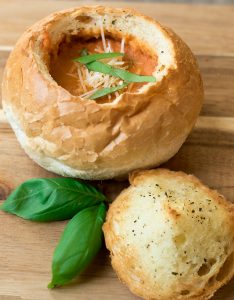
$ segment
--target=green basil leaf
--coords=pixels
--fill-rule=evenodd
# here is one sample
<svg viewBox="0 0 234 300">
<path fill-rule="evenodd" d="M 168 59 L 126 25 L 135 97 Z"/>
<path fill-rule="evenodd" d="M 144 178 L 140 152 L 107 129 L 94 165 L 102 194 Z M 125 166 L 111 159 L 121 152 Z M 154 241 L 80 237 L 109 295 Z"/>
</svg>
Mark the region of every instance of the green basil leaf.
<svg viewBox="0 0 234 300">
<path fill-rule="evenodd" d="M 101 62 L 93 61 L 95 62 L 92 62 L 88 64 L 86 64 L 86 66 L 88 69 L 88 70 L 102 73 L 110 75 L 112 75 L 113 70 L 112 66 Z"/>
<path fill-rule="evenodd" d="M 113 69 L 112 73 L 113 75 L 111 76 L 119 77 L 124 80 L 128 82 L 155 82 L 156 80 L 157 79 L 153 76 L 151 76 L 139 75 L 125 70 L 117 68 L 111 68 Z"/>
<path fill-rule="evenodd" d="M 85 64 L 98 60 L 102 59 L 111 58 L 122 56 L 124 55 L 124 53 L 116 52 L 111 52 L 109 53 L 103 53 L 91 54 L 89 55 L 85 54 L 78 58 L 73 59 L 73 61 L 75 61 L 79 62 L 83 64 Z"/>
<path fill-rule="evenodd" d="M 85 208 L 96 205 L 105 200 L 105 196 L 100 192 L 90 185 L 83 183 L 71 178 L 37 178 L 28 180 L 15 189 L 9 196 L 2 206 L 1 210 L 29 220 L 43 222 L 63 220 L 72 218 L 78 212 Z"/>
<path fill-rule="evenodd" d="M 105 220 L 106 210 L 105 204 L 102 203 L 98 206 L 91 207 L 81 211 L 69 221 L 55 250 L 52 265 L 52 279 L 47 288 L 52 288 L 66 284 L 81 273 L 90 263 L 101 248 L 103 235 L 102 230 L 102 226 Z"/>
<path fill-rule="evenodd" d="M 117 91 L 121 89 L 122 89 L 128 85 L 128 83 L 123 83 L 122 85 L 118 85 L 114 87 L 106 88 L 101 89 L 92 94 L 90 98 L 88 98 L 93 100 L 104 96 Z"/>
<path fill-rule="evenodd" d="M 112 75 L 110 76 L 118 77 L 127 82 L 155 82 L 156 80 L 157 79 L 153 76 L 150 76 L 138 75 L 122 69 L 116 68 L 104 63 L 96 61 L 92 61 L 94 62 L 87 63 L 86 66 L 88 69 L 88 70 L 102 73 Z"/>
</svg>

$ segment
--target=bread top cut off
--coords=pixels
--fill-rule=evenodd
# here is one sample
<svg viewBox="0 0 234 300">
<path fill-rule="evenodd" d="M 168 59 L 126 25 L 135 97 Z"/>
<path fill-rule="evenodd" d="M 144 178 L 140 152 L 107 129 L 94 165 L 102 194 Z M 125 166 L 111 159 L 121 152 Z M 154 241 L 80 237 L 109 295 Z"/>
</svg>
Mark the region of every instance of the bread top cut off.
<svg viewBox="0 0 234 300">
<path fill-rule="evenodd" d="M 234 205 L 226 200 L 221 195 L 205 186 L 194 176 L 162 169 L 147 171 L 134 172 L 130 177 L 130 187 L 124 190 L 111 205 L 107 215 L 107 219 L 104 225 L 104 231 L 106 244 L 111 254 L 111 262 L 121 281 L 125 283 L 133 293 L 145 299 L 166 300 L 189 299 L 209 299 L 217 289 L 230 280 L 234 274 Z"/>
</svg>

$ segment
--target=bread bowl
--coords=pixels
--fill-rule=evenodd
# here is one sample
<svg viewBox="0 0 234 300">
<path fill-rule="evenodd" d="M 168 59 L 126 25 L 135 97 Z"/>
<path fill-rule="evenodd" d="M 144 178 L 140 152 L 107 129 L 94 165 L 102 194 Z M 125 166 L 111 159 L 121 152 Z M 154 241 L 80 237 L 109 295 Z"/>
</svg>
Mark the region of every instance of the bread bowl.
<svg viewBox="0 0 234 300">
<path fill-rule="evenodd" d="M 111 205 L 108 211 L 106 221 L 103 227 L 106 245 L 110 252 L 112 265 L 121 281 L 126 284 L 133 293 L 145 299 L 158 300 L 171 300 L 192 299 L 203 300 L 211 298 L 217 289 L 228 282 L 234 276 L 234 205 L 217 192 L 208 188 L 192 175 L 188 175 L 182 172 L 174 172 L 163 169 L 135 172 L 130 175 L 130 187 L 124 190 Z"/>
<path fill-rule="evenodd" d="M 186 44 L 172 31 L 150 18 L 130 9 L 120 9 L 97 6 L 76 8 L 55 13 L 38 22 L 27 30 L 18 41 L 7 62 L 2 85 L 2 98 L 4 111 L 22 147 L 33 160 L 46 169 L 62 175 L 90 179 L 105 179 L 123 176 L 134 169 L 147 168 L 159 165 L 173 156 L 179 149 L 194 125 L 201 108 L 203 97 L 203 88 L 199 69 L 194 56 Z M 74 72 L 69 73 L 67 68 L 78 51 L 85 47 L 94 52 L 96 47 L 101 47 L 102 36 L 114 48 L 121 48 L 125 42 L 125 53 L 137 68 L 133 69 L 140 74 L 155 76 L 156 82 L 131 85 L 117 94 L 95 100 L 91 100 L 80 91 L 82 81 L 77 83 L 78 90 L 74 89 Z M 64 62 L 61 67 L 60 62 Z"/>
</svg>

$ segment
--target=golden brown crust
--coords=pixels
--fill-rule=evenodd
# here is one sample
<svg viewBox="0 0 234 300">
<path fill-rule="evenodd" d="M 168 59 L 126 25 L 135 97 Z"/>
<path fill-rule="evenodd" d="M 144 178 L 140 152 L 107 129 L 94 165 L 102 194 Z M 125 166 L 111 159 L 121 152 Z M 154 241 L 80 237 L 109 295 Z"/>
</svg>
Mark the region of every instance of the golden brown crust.
<svg viewBox="0 0 234 300">
<path fill-rule="evenodd" d="M 111 205 L 107 215 L 106 222 L 103 227 L 106 245 L 111 253 L 111 263 L 121 281 L 126 284 L 133 293 L 145 299 L 164 300 L 190 299 L 203 300 L 211 298 L 217 289 L 228 282 L 234 276 L 234 205 L 226 200 L 222 195 L 202 184 L 196 177 L 180 172 L 174 172 L 163 169 L 157 169 L 148 171 L 137 171 L 130 175 L 130 187 L 124 190 Z M 162 233 L 163 239 L 159 240 Z"/>
<path fill-rule="evenodd" d="M 90 179 L 104 179 L 123 175 L 137 168 L 146 168 L 158 165 L 167 160 L 177 152 L 192 128 L 200 111 L 203 98 L 203 89 L 199 69 L 191 51 L 177 35 L 150 18 L 128 9 L 115 9 L 98 6 L 77 8 L 53 14 L 37 23 L 25 32 L 16 45 L 8 60 L 4 75 L 2 90 L 3 105 L 7 116 L 15 131 L 19 140 L 26 151 L 33 159 L 46 168 L 58 173 Z M 162 36 L 161 42 L 167 44 L 168 53 L 158 53 L 159 57 L 167 56 L 166 62 L 172 60 L 164 76 L 156 72 L 157 82 L 150 85 L 139 93 L 125 93 L 116 101 L 110 104 L 100 104 L 91 100 L 85 100 L 72 95 L 57 84 L 49 75 L 46 65 L 49 59 L 48 52 L 60 37 L 62 29 L 58 26 L 62 22 L 66 23 L 63 28 L 79 21 L 78 25 L 87 29 L 89 25 L 85 19 L 79 17 L 85 15 L 94 17 L 106 15 L 107 20 L 116 17 L 121 27 L 126 22 L 132 25 L 128 28 L 137 28 L 136 23 L 142 22 L 135 34 L 139 39 L 141 26 L 145 25 L 145 32 L 153 30 Z M 99 31 L 98 27 L 93 26 L 88 32 L 97 35 Z M 118 28 L 111 25 L 107 30 L 116 32 Z M 128 34 L 121 31 L 117 31 L 121 34 Z"/>
</svg>

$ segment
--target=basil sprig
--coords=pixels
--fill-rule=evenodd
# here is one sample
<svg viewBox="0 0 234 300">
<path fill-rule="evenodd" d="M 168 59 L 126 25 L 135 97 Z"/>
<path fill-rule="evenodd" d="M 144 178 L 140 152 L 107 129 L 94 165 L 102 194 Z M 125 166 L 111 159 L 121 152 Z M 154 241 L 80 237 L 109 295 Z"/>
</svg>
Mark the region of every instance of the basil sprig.
<svg viewBox="0 0 234 300">
<path fill-rule="evenodd" d="M 99 90 L 93 93 L 90 98 L 92 100 L 96 99 L 117 91 L 124 88 L 129 84 L 127 83 L 123 83 L 122 85 L 118 85 L 113 87 L 105 88 Z"/>
<path fill-rule="evenodd" d="M 29 220 L 43 222 L 64 220 L 72 218 L 78 212 L 88 207 L 96 205 L 105 200 L 105 196 L 92 186 L 78 181 L 71 178 L 34 178 L 26 181 L 14 190 L 3 204 L 0 209 L 7 212 Z"/>
<path fill-rule="evenodd" d="M 123 80 L 130 83 L 131 82 L 155 82 L 156 80 L 157 79 L 153 76 L 148 76 L 140 75 L 127 71 L 126 70 L 117 68 L 99 61 L 92 61 L 94 62 L 87 63 L 86 66 L 89 69 L 87 70 L 98 72 L 105 74 L 112 75 L 110 76 L 118 77 Z"/>
<path fill-rule="evenodd" d="M 28 180 L 15 189 L 0 208 L 2 210 L 29 220 L 42 222 L 63 220 L 72 218 L 66 227 L 58 245 L 55 249 L 52 266 L 52 280 L 48 287 L 51 288 L 69 283 L 73 278 L 81 273 L 90 263 L 101 247 L 103 235 L 102 230 L 102 226 L 105 220 L 106 212 L 106 207 L 104 203 L 106 197 L 92 186 L 70 178 L 38 178 Z"/>
<path fill-rule="evenodd" d="M 79 58 L 75 58 L 74 61 L 81 62 L 79 63 L 86 64 L 97 60 L 111 58 L 122 56 L 124 55 L 124 53 L 116 52 L 102 53 L 92 54 L 88 55 L 87 51 L 82 50 L 81 55 Z"/>
<path fill-rule="evenodd" d="M 101 248 L 103 235 L 102 230 L 102 226 L 105 220 L 106 210 L 105 204 L 100 204 L 100 205 L 88 208 L 80 212 L 72 218 L 67 225 L 57 247 L 56 247 L 53 258 L 52 269 L 52 281 L 49 283 L 48 288 L 52 288 L 64 285 L 68 283 L 82 272 L 90 263 Z"/>
<path fill-rule="evenodd" d="M 140 75 L 127 71 L 123 69 L 117 68 L 105 63 L 98 61 L 99 60 L 108 58 L 112 58 L 125 55 L 124 53 L 116 52 L 105 53 L 89 54 L 86 48 L 81 51 L 81 56 L 72 60 L 79 62 L 83 64 L 91 71 L 97 72 L 110 75 L 114 77 L 117 77 L 123 80 L 125 82 L 121 85 L 118 85 L 113 87 L 105 88 L 99 90 L 93 93 L 89 98 L 92 100 L 94 100 L 122 89 L 132 82 L 155 82 L 156 80 L 155 76 L 150 76 Z"/>
</svg>

